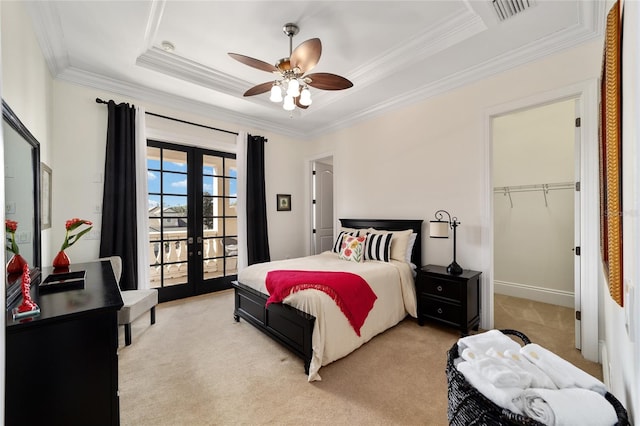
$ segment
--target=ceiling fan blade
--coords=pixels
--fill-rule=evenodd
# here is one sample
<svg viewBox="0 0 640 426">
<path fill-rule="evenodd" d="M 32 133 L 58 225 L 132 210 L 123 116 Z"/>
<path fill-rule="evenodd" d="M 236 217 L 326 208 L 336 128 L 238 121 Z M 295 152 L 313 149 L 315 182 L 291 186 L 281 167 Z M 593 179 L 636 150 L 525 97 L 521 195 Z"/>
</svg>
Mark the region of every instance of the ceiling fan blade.
<svg viewBox="0 0 640 426">
<path fill-rule="evenodd" d="M 315 73 L 304 76 L 304 80 L 309 79 L 308 85 L 319 89 L 328 90 L 341 90 L 349 88 L 353 86 L 353 83 L 347 79 L 338 75 L 333 74 L 329 73 Z"/>
<path fill-rule="evenodd" d="M 272 86 L 273 86 L 273 82 L 269 81 L 271 82 L 266 82 L 255 86 L 247 90 L 244 94 L 245 97 L 256 95 L 270 91 Z"/>
<path fill-rule="evenodd" d="M 304 105 L 300 104 L 300 96 L 294 98 L 295 104 L 298 107 L 302 109 L 306 109 L 310 106 L 308 105 Z"/>
<path fill-rule="evenodd" d="M 297 46 L 290 55 L 291 68 L 298 68 L 302 74 L 312 69 L 318 62 L 320 58 L 322 50 L 322 45 L 320 39 L 314 38 L 306 41 Z"/>
<path fill-rule="evenodd" d="M 228 53 L 229 56 L 238 61 L 244 64 L 257 69 L 269 72 L 279 72 L 275 66 L 260 60 L 254 58 L 239 54 L 235 53 Z"/>
</svg>

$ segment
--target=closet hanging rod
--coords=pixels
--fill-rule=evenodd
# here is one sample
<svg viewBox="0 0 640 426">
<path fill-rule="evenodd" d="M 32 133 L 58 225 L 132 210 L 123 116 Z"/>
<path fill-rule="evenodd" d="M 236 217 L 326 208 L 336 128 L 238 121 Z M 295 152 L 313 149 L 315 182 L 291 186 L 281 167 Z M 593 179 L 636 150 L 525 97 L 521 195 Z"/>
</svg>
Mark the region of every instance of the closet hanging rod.
<svg viewBox="0 0 640 426">
<path fill-rule="evenodd" d="M 217 128 L 205 125 L 184 120 L 176 118 L 154 113 L 146 111 L 145 110 L 145 114 L 178 122 L 208 129 L 225 133 L 232 134 L 237 136 L 239 134 L 236 132 Z M 108 101 L 105 101 L 99 98 L 96 98 L 96 103 L 108 104 Z"/>
<path fill-rule="evenodd" d="M 569 189 L 575 189 L 575 182 L 562 182 L 560 183 L 536 184 L 526 185 L 510 186 L 494 187 L 494 192 L 499 193 L 528 192 L 529 191 L 543 191 Z"/>
</svg>

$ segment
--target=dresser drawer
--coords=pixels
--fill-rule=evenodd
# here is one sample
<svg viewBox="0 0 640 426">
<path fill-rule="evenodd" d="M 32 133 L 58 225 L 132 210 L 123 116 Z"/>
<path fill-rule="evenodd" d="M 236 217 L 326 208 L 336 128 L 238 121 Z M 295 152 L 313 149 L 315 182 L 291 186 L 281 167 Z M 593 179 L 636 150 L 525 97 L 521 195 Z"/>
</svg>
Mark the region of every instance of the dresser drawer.
<svg viewBox="0 0 640 426">
<path fill-rule="evenodd" d="M 462 286 L 459 282 L 443 279 L 438 279 L 430 277 L 426 277 L 421 280 L 421 290 L 423 294 L 432 295 L 449 299 L 456 301 L 460 301 L 462 298 Z"/>
<path fill-rule="evenodd" d="M 422 305 L 421 315 L 429 317 L 456 325 L 460 325 L 461 311 L 461 306 L 426 297 L 421 297 L 421 307 Z"/>
</svg>

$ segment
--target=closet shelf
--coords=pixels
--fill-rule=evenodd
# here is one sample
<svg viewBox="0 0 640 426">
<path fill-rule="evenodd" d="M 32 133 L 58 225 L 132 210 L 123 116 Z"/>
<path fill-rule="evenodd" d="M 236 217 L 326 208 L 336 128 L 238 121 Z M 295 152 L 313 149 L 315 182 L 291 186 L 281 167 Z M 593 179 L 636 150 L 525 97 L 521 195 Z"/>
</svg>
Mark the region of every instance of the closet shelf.
<svg viewBox="0 0 640 426">
<path fill-rule="evenodd" d="M 551 183 L 537 184 L 510 186 L 494 187 L 494 193 L 502 193 L 503 195 L 508 196 L 512 209 L 513 207 L 513 201 L 511 197 L 511 193 L 522 192 L 535 192 L 540 191 L 544 194 L 545 206 L 548 206 L 547 193 L 552 190 L 562 190 L 569 189 L 573 190 L 576 186 L 574 182 L 559 182 L 557 183 Z"/>
</svg>

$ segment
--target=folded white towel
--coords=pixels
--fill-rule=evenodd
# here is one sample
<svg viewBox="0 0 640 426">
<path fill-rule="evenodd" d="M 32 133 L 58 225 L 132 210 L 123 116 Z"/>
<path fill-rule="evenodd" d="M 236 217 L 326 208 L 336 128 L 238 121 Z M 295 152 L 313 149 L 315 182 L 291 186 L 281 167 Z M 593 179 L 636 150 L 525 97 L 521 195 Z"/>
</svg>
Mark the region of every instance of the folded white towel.
<svg viewBox="0 0 640 426">
<path fill-rule="evenodd" d="M 533 419 L 550 426 L 610 426 L 617 424 L 617 416 L 614 408 L 603 396 L 596 392 L 587 389 L 573 388 L 553 390 L 547 389 L 531 388 L 522 392 L 521 396 L 513 402 L 521 408 L 523 413 Z"/>
<path fill-rule="evenodd" d="M 463 353 L 464 349 L 468 348 L 479 354 L 485 354 L 488 350 L 492 348 L 497 351 L 502 352 L 506 350 L 519 351 L 522 346 L 498 330 L 488 330 L 490 331 L 464 337 L 458 340 L 458 345 L 459 353 Z"/>
<path fill-rule="evenodd" d="M 529 374 L 521 369 L 519 372 L 516 366 L 507 364 L 509 360 L 482 354 L 477 354 L 467 347 L 462 353 L 462 358 L 468 362 L 487 380 L 495 386 L 500 388 L 509 387 L 515 387 L 523 389 L 528 388 L 531 382 L 531 378 Z M 486 353 L 491 354 L 491 353 L 498 354 L 491 349 Z"/>
<path fill-rule="evenodd" d="M 599 380 L 592 376 L 550 351 L 536 344 L 527 344 L 520 351 L 521 354 L 547 374 L 557 387 L 561 389 L 568 388 L 578 388 L 589 389 L 598 393 L 603 396 L 607 391 L 606 386 Z"/>
<path fill-rule="evenodd" d="M 503 353 L 505 358 L 509 359 L 521 369 L 528 372 L 531 376 L 531 380 L 530 387 L 537 388 L 558 389 L 554 382 L 550 379 L 548 375 L 518 352 L 513 352 L 508 350 Z"/>
<path fill-rule="evenodd" d="M 491 401 L 495 404 L 518 414 L 522 414 L 521 409 L 514 403 L 514 399 L 517 399 L 523 391 L 521 388 L 505 388 L 507 387 L 498 388 L 488 381 L 467 361 L 459 362 L 456 368 L 462 373 L 467 381 Z"/>
</svg>

